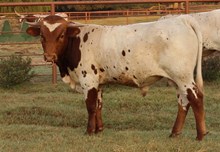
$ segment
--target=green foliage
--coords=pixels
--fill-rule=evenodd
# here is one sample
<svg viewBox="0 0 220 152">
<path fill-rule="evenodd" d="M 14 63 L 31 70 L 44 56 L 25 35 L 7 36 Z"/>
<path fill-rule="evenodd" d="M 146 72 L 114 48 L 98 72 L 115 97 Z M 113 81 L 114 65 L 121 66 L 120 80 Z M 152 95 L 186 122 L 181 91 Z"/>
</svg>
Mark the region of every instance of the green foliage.
<svg viewBox="0 0 220 152">
<path fill-rule="evenodd" d="M 0 7 L 0 12 L 8 13 L 10 12 L 14 12 L 14 9 L 16 9 L 16 11 L 21 12 L 46 12 L 50 11 L 50 6 L 24 6 L 10 7 L 6 6 L 4 7 Z M 45 0 L 0 0 L 0 2 L 7 2 L 11 3 L 16 2 L 45 2 Z M 54 0 L 52 0 L 47 0 L 47 2 L 50 2 Z"/>
<path fill-rule="evenodd" d="M 4 21 L 2 29 L 2 32 L 11 32 L 12 30 L 10 24 L 8 20 Z"/>
<path fill-rule="evenodd" d="M 20 56 L 17 56 L 13 55 L 9 57 L 1 60 L 0 65 L 0 86 L 6 88 L 10 88 L 18 84 L 20 84 L 26 81 L 30 80 L 30 78 L 32 78 L 34 73 L 31 70 L 31 58 L 27 58 L 25 59 Z"/>
<path fill-rule="evenodd" d="M 2 30 L 3 34 L 0 34 L 0 42 L 17 42 L 30 41 L 34 41 L 38 39 L 40 37 L 34 37 L 29 35 L 25 32 L 28 27 L 28 24 L 26 23 L 22 23 L 21 30 L 19 31 L 24 32 L 26 33 L 18 33 L 20 34 L 14 33 L 9 33 L 13 31 L 11 27 L 10 21 L 6 20 L 3 25 L 3 26 Z"/>
<path fill-rule="evenodd" d="M 220 58 L 219 56 L 215 56 L 215 57 L 208 58 L 208 59 L 203 61 L 203 77 L 205 81 L 210 81 L 208 82 L 218 80 L 220 77 Z"/>
<path fill-rule="evenodd" d="M 22 22 L 21 27 L 21 32 L 26 32 L 26 31 L 29 26 L 26 22 Z"/>
</svg>

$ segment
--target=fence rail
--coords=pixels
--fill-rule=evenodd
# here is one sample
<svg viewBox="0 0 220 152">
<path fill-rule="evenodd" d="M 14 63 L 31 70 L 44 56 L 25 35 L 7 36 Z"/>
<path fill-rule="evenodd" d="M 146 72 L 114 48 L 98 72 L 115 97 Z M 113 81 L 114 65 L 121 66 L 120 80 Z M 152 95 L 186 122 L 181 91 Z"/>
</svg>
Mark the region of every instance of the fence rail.
<svg viewBox="0 0 220 152">
<path fill-rule="evenodd" d="M 134 16 L 147 16 L 156 15 L 173 14 L 186 13 L 195 12 L 210 11 L 213 7 L 218 6 L 220 7 L 220 0 L 110 0 L 105 1 L 101 0 L 95 1 L 70 1 L 48 2 L 17 2 L 5 3 L 7 2 L 0 3 L 0 7 L 7 7 L 30 6 L 50 6 L 50 12 L 36 12 L 20 13 L 23 14 L 55 14 L 55 7 L 59 5 L 92 5 L 103 4 L 107 5 L 114 4 L 136 4 L 151 3 L 164 4 L 166 5 L 171 4 L 178 3 L 178 8 L 166 8 L 150 9 L 148 8 L 136 10 L 125 10 L 103 11 L 97 11 L 75 12 L 65 12 L 70 20 L 84 20 L 86 24 L 90 20 L 94 19 L 107 18 L 122 17 L 126 17 L 126 24 L 128 24 L 128 18 Z M 56 84 L 57 80 L 57 69 L 55 64 L 34 63 L 33 66 L 46 66 L 50 65 L 52 68 L 52 83 Z M 12 42 L 2 43 L 0 40 L 0 46 L 2 47 L 8 45 L 27 45 L 40 44 L 40 41 L 28 42 Z M 0 36 L 6 34 L 24 34 L 24 31 L 9 31 L 5 32 L 0 30 Z M 16 18 L 14 13 L 5 13 L 1 12 L 0 15 L 9 15 L 7 19 L 11 19 Z M 37 56 L 42 56 L 42 54 L 34 54 L 28 55 L 24 54 L 19 54 L 19 55 L 36 57 Z M 0 58 L 8 56 L 6 55 L 0 55 Z M 212 3 L 219 3 L 219 5 L 213 5 Z M 45 74 L 37 74 L 40 76 L 45 76 Z M 201 5 L 200 2 L 204 2 L 206 4 Z M 183 7 L 180 7 L 181 2 L 183 5 Z M 206 3 L 211 3 L 210 6 Z"/>
</svg>

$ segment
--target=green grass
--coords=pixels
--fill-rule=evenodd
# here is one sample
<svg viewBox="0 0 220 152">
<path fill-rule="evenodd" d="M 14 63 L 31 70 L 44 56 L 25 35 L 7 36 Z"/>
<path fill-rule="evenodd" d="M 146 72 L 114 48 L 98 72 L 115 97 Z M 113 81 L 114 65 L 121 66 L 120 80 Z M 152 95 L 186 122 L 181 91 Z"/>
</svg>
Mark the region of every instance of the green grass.
<svg viewBox="0 0 220 152">
<path fill-rule="evenodd" d="M 52 73 L 52 65 L 43 65 L 39 66 L 33 66 L 32 69 L 36 74 L 43 75 L 51 75 Z"/>
<path fill-rule="evenodd" d="M 87 113 L 83 95 L 74 92 L 66 85 L 60 82 L 56 85 L 52 85 L 51 82 L 34 82 L 26 83 L 9 90 L 0 89 L 0 147 L 1 151 L 9 152 L 39 152 L 61 151 L 74 152 L 124 152 L 161 151 L 165 152 L 176 151 L 185 152 L 192 151 L 218 151 L 220 147 L 220 101 L 219 103 L 220 95 L 219 91 L 220 83 L 212 83 L 206 84 L 205 90 L 206 94 L 205 96 L 206 118 L 207 127 L 210 132 L 202 142 L 195 141 L 196 134 L 195 123 L 192 110 L 189 111 L 182 135 L 177 138 L 171 139 L 168 137 L 175 119 L 177 110 L 176 93 L 174 87 L 167 87 L 164 82 L 159 83 L 153 86 L 146 97 L 141 97 L 139 89 L 116 85 L 106 85 L 104 88 L 104 94 L 103 98 L 104 102 L 103 115 L 103 119 L 105 126 L 103 133 L 92 136 L 85 135 L 87 120 Z"/>
</svg>

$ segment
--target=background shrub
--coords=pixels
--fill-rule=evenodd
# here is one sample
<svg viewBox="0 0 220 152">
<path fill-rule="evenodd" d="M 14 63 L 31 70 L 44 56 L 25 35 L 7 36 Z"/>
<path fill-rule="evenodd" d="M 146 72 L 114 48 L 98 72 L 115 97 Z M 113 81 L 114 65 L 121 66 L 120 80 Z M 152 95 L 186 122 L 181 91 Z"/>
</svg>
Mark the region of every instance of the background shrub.
<svg viewBox="0 0 220 152">
<path fill-rule="evenodd" d="M 34 72 L 32 71 L 31 70 L 31 58 L 22 58 L 21 56 L 17 56 L 13 55 L 11 57 L 5 58 L 0 61 L 0 86 L 5 88 L 9 88 L 16 85 L 29 80 L 33 77 Z"/>
<path fill-rule="evenodd" d="M 206 81 L 210 81 L 208 82 L 215 81 L 218 79 L 220 79 L 220 58 L 219 56 L 215 56 L 213 57 L 207 58 L 207 59 L 203 61 L 203 70 L 202 68 L 203 74 L 203 79 Z"/>
</svg>

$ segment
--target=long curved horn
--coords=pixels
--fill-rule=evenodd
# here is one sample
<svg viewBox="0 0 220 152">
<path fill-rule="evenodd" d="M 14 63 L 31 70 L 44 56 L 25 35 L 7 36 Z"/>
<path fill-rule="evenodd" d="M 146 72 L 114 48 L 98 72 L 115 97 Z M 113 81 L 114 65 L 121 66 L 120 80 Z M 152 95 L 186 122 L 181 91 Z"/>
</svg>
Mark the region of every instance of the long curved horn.
<svg viewBox="0 0 220 152">
<path fill-rule="evenodd" d="M 25 16 L 26 15 L 22 15 L 17 12 L 15 8 L 14 10 L 15 14 L 20 17 L 24 18 Z"/>
<path fill-rule="evenodd" d="M 80 23 L 74 22 L 69 22 L 68 25 L 68 27 L 82 27 L 86 25 Z"/>
<path fill-rule="evenodd" d="M 48 15 L 35 14 L 34 16 L 38 18 L 44 18 L 48 16 Z"/>
<path fill-rule="evenodd" d="M 40 27 L 41 23 L 39 22 L 31 22 L 25 21 L 25 23 L 26 23 L 30 26 L 36 27 Z"/>
</svg>

